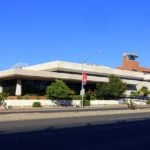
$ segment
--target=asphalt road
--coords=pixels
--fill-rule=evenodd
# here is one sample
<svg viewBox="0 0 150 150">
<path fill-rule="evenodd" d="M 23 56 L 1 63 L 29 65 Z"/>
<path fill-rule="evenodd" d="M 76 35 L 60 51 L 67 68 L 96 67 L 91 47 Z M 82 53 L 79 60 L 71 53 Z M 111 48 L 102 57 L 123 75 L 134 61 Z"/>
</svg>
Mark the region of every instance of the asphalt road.
<svg viewBox="0 0 150 150">
<path fill-rule="evenodd" d="M 129 149 L 136 150 L 144 150 L 149 149 L 150 137 L 150 113 L 138 113 L 136 114 L 127 114 L 103 116 L 80 117 L 70 118 L 48 119 L 36 120 L 28 121 L 6 122 L 0 122 L 0 148 L 3 150 L 23 150 L 27 149 L 38 150 L 83 150 L 131 150 Z"/>
</svg>

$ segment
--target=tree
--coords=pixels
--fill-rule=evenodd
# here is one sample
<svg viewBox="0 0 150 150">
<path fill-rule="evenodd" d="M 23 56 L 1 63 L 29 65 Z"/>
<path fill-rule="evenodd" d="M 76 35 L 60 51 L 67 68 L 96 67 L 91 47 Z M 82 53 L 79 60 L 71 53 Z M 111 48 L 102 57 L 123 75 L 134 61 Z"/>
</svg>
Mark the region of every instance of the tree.
<svg viewBox="0 0 150 150">
<path fill-rule="evenodd" d="M 140 87 L 142 88 L 137 91 L 135 91 L 131 92 L 130 96 L 136 98 L 137 97 L 141 97 L 142 95 L 143 98 L 148 96 L 150 93 L 150 91 L 147 87 L 143 86 L 144 87 Z"/>
<path fill-rule="evenodd" d="M 9 95 L 5 92 L 1 92 L 3 93 L 0 93 L 0 104 L 1 106 L 4 102 L 4 100 L 6 100 L 8 96 Z"/>
<path fill-rule="evenodd" d="M 109 88 L 108 83 L 97 83 L 96 86 L 96 88 L 94 92 L 95 93 L 95 97 L 99 99 L 107 99 L 108 96 L 109 98 Z"/>
<path fill-rule="evenodd" d="M 139 91 L 133 91 L 130 93 L 130 97 L 135 98 L 135 97 L 139 97 L 140 95 Z"/>
<path fill-rule="evenodd" d="M 124 92 L 125 92 L 127 88 L 127 84 L 123 82 L 122 81 L 120 78 L 114 75 L 110 75 L 112 76 L 109 76 L 109 85 L 108 83 L 109 89 L 109 95 L 113 97 L 114 98 L 119 98 L 123 96 L 124 96 Z"/>
<path fill-rule="evenodd" d="M 145 97 L 149 95 L 150 93 L 150 92 L 147 87 L 144 86 L 139 90 L 140 96 L 145 96 Z"/>
<path fill-rule="evenodd" d="M 61 80 L 55 80 L 55 82 L 54 82 L 49 86 L 47 87 L 46 92 L 48 98 L 54 100 L 69 99 L 69 97 L 73 94 L 74 94 L 72 90 Z"/>
<path fill-rule="evenodd" d="M 123 83 L 121 79 L 119 77 L 112 75 L 110 76 L 109 77 L 109 82 L 107 83 L 98 83 L 96 86 L 95 95 L 97 98 L 110 99 L 110 98 L 112 99 L 116 99 L 121 97 L 124 96 L 124 93 L 127 88 L 127 87 L 126 83 Z"/>
</svg>

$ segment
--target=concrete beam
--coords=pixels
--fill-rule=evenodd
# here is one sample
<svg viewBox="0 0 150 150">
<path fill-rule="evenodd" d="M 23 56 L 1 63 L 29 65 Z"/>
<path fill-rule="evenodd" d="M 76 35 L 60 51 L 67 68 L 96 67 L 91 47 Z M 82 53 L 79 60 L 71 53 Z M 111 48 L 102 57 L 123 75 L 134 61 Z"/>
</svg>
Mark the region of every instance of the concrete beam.
<svg viewBox="0 0 150 150">
<path fill-rule="evenodd" d="M 0 84 L 0 93 L 4 92 L 3 91 L 3 87 L 1 82 Z"/>
</svg>

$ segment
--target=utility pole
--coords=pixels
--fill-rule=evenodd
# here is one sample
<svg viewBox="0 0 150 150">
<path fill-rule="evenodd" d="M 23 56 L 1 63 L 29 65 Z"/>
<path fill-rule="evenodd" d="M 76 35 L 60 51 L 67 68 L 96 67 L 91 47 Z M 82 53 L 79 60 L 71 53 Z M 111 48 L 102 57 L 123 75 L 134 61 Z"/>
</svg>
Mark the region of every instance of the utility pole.
<svg viewBox="0 0 150 150">
<path fill-rule="evenodd" d="M 82 96 L 81 102 L 81 106 L 84 107 L 84 101 L 83 103 L 84 99 L 85 92 L 84 85 L 84 76 L 83 78 L 84 74 L 84 63 L 88 61 L 92 56 L 96 56 L 95 55 L 100 53 L 102 51 L 97 51 L 95 52 L 90 55 L 83 61 L 82 62 L 82 74 L 81 87 L 81 98 Z"/>
</svg>

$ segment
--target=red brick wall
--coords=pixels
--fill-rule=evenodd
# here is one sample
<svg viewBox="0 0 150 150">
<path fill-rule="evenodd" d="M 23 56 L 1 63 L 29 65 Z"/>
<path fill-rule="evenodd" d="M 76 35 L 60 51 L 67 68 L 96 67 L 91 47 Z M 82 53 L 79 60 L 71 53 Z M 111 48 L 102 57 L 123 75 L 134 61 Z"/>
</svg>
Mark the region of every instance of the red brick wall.
<svg viewBox="0 0 150 150">
<path fill-rule="evenodd" d="M 124 56 L 123 59 L 123 65 L 119 67 L 117 67 L 117 69 L 126 70 L 133 71 L 137 71 L 141 72 L 150 73 L 150 68 L 145 68 L 140 66 L 139 62 L 138 62 L 134 60 L 129 60 L 127 56 Z"/>
</svg>

